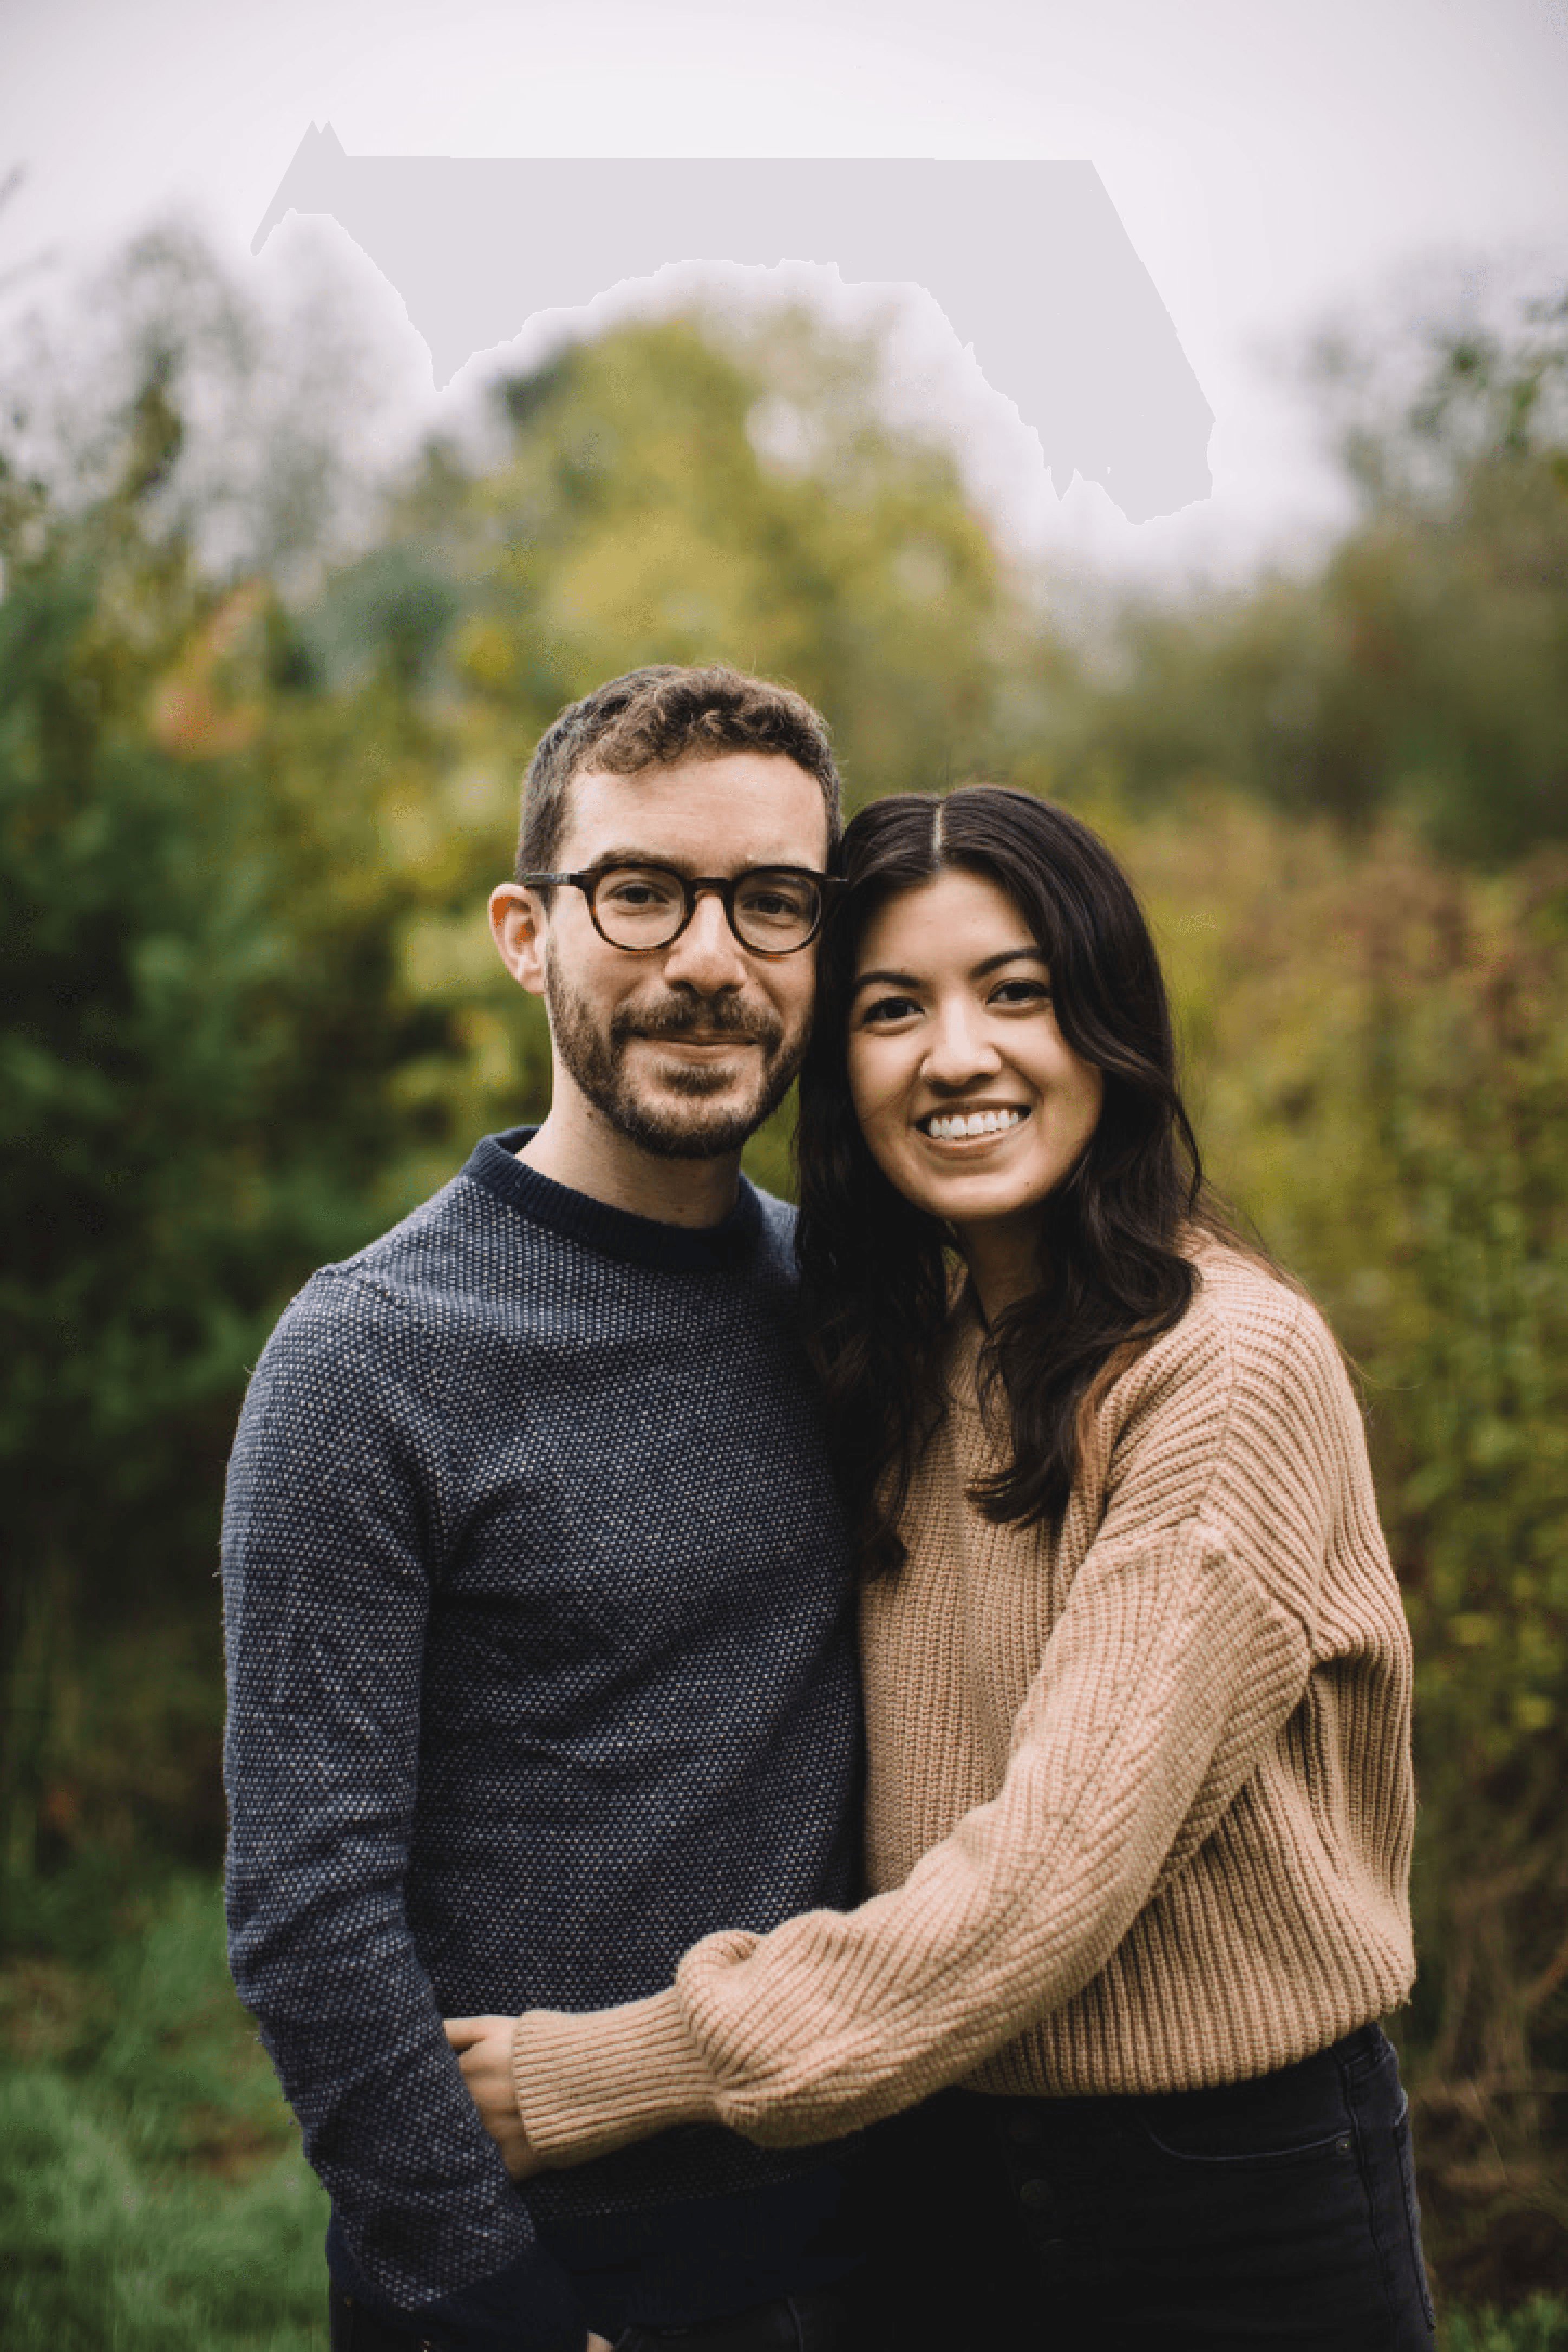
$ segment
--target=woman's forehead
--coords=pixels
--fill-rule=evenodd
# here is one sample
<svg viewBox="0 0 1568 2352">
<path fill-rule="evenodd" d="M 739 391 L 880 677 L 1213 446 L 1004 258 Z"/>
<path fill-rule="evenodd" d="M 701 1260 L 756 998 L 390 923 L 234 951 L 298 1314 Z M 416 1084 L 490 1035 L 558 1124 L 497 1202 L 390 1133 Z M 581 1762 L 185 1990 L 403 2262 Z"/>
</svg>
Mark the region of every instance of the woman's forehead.
<svg viewBox="0 0 1568 2352">
<path fill-rule="evenodd" d="M 945 963 L 973 951 L 972 960 L 994 955 L 1008 946 L 1021 952 L 1039 952 L 1034 927 L 1012 894 L 994 879 L 966 868 L 949 866 L 928 877 L 889 892 L 870 912 L 860 932 L 857 962 L 859 971 L 881 961 L 889 949 Z"/>
</svg>

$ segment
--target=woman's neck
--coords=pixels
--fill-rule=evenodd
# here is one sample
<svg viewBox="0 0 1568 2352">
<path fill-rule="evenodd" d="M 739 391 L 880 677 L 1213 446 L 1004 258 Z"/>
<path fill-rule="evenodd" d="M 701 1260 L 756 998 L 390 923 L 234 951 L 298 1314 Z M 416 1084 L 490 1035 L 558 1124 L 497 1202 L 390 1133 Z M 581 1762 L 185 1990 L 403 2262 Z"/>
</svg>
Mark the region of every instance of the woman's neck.
<svg viewBox="0 0 1568 2352">
<path fill-rule="evenodd" d="M 965 1265 L 986 1326 L 993 1326 L 1009 1307 L 1041 1286 L 1038 1214 L 1031 1214 L 1026 1219 L 997 1219 L 954 1230 L 957 1248 Z"/>
</svg>

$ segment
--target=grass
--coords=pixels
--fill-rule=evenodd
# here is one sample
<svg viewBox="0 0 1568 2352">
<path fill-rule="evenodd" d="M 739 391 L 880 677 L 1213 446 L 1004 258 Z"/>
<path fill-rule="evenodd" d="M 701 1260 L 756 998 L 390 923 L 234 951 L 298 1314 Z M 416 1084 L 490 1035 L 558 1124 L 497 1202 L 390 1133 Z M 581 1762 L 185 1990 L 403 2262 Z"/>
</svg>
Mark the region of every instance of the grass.
<svg viewBox="0 0 1568 2352">
<path fill-rule="evenodd" d="M 1568 2305 L 1552 2298 L 1537 2296 L 1510 2311 L 1486 2310 L 1452 2314 L 1439 2331 L 1440 2352 L 1558 2352 L 1568 2344 Z"/>
<path fill-rule="evenodd" d="M 223 1955 L 221 1908 L 210 1882 L 186 1880 L 163 1891 L 157 1905 L 123 1922 L 120 1941 L 88 1965 L 57 1952 L 13 1958 L 0 1977 L 0 2024 L 6 2063 L 0 2088 L 0 2334 L 11 2352 L 321 2352 L 326 2341 L 322 2241 L 326 2200 L 298 2151 L 297 2136 L 250 2024 L 229 1987 Z M 83 1922 L 67 1916 L 53 1922 L 56 1941 L 79 1948 Z"/>
<path fill-rule="evenodd" d="M 18 1890 L 10 1931 L 14 1950 L 0 1968 L 0 2334 L 8 2352 L 325 2352 L 324 2196 L 305 2164 L 269 2065 L 227 1981 L 218 1892 L 208 1878 L 178 1878 L 132 1905 L 85 1868 L 48 1886 Z M 1568 2303 L 1540 2296 L 1510 2311 L 1450 2311 L 1438 2338 L 1443 2352 L 1568 2352 Z"/>
</svg>

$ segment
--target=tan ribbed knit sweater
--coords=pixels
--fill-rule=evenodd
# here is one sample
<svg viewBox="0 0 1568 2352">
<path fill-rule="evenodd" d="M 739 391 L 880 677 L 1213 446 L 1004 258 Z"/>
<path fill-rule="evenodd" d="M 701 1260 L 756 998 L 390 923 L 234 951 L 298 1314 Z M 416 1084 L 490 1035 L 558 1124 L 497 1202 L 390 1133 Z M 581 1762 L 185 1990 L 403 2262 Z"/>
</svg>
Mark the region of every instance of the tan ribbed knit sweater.
<svg viewBox="0 0 1568 2352">
<path fill-rule="evenodd" d="M 1237 1254 L 1205 1248 L 1194 1305 L 1108 1391 L 1060 1537 L 985 1520 L 964 1492 L 998 1457 L 975 1399 L 979 1321 L 968 1299 L 955 1308 L 949 1415 L 919 1468 L 903 1528 L 910 1557 L 899 1577 L 866 1589 L 861 1616 L 869 1749 L 868 1867 L 875 1895 L 853 1914 L 805 1914 L 767 1935 L 719 1932 L 688 1953 L 670 1990 L 587 2017 L 531 2011 L 517 2026 L 514 2079 L 528 2139 L 548 2165 L 573 2164 L 678 2122 L 717 2119 L 766 2144 L 809 2142 L 870 2122 L 956 2080 L 998 2095 L 1176 2091 L 1252 2075 L 1298 2060 L 1399 2003 L 1414 1976 L 1406 1885 L 1413 1822 L 1409 1636 L 1377 1517 L 1359 1412 L 1334 1344 L 1312 1307 Z"/>
</svg>

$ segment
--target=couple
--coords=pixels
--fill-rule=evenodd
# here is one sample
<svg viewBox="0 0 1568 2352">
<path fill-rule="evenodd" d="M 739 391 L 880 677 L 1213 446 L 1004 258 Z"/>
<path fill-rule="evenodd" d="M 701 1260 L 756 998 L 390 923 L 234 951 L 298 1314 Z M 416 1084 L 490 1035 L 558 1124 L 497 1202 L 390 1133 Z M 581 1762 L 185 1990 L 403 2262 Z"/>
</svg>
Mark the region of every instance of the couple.
<svg viewBox="0 0 1568 2352">
<path fill-rule="evenodd" d="M 838 782 L 824 722 L 796 694 L 725 670 L 654 667 L 611 681 L 561 715 L 527 774 L 517 877 L 491 901 L 500 953 L 550 1015 L 554 1096 L 544 1125 L 484 1139 L 458 1178 L 382 1241 L 316 1276 L 287 1311 L 252 1380 L 232 1462 L 225 1528 L 232 1960 L 331 2196 L 331 2339 L 337 2350 L 817 2352 L 923 2346 L 1420 2347 L 1432 2342 L 1403 2093 L 1379 2021 L 1409 1990 L 1410 1658 L 1354 1404 L 1336 1348 L 1309 1300 L 1228 1228 L 1198 1184 L 1157 960 L 1130 885 L 1095 836 L 1048 803 L 991 786 L 872 803 L 839 839 Z M 801 1069 L 800 1220 L 739 1177 L 739 1151 Z"/>
</svg>

